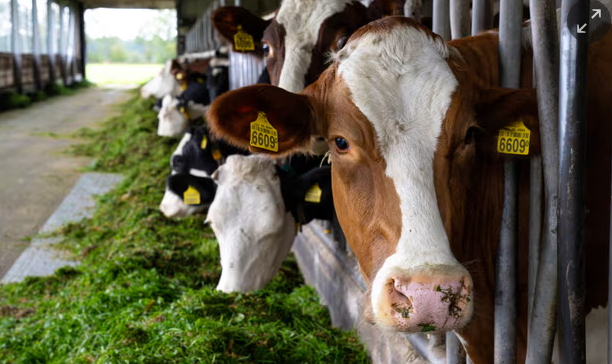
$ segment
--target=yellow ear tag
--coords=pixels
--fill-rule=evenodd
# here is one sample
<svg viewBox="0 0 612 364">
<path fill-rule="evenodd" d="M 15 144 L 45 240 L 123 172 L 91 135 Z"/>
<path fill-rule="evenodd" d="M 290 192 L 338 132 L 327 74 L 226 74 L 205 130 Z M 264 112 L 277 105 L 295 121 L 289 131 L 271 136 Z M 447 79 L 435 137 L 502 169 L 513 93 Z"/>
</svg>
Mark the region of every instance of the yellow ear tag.
<svg viewBox="0 0 612 364">
<path fill-rule="evenodd" d="M 307 191 L 305 197 L 304 201 L 309 202 L 316 203 L 320 203 L 321 199 L 322 190 L 320 188 L 318 184 L 315 184 Z"/>
<path fill-rule="evenodd" d="M 277 130 L 268 122 L 265 112 L 259 112 L 257 119 L 250 124 L 250 130 L 251 134 L 250 145 L 256 147 L 269 150 L 271 151 L 278 152 L 278 135 Z"/>
<path fill-rule="evenodd" d="M 220 150 L 216 149 L 212 152 L 212 156 L 215 161 L 219 161 L 222 157 Z"/>
<path fill-rule="evenodd" d="M 182 82 L 181 85 L 181 90 L 184 91 L 186 90 L 188 86 L 186 82 Z"/>
<path fill-rule="evenodd" d="M 500 129 L 498 137 L 497 150 L 500 153 L 506 154 L 527 155 L 529 154 L 530 137 L 530 131 L 521 120 L 513 123 L 505 129 Z"/>
<path fill-rule="evenodd" d="M 255 45 L 252 36 L 242 30 L 242 26 L 238 25 L 237 29 L 238 29 L 237 33 L 234 36 L 234 45 L 236 50 L 241 51 L 250 51 L 255 50 Z"/>
<path fill-rule="evenodd" d="M 201 84 L 205 82 L 204 81 L 202 78 L 197 78 L 196 82 Z"/>
<path fill-rule="evenodd" d="M 184 203 L 188 205 L 196 205 L 200 204 L 200 200 L 201 201 L 199 192 L 194 188 L 190 185 L 187 190 L 184 193 Z"/>
<path fill-rule="evenodd" d="M 178 73 L 177 75 L 176 73 L 176 79 L 180 81 L 181 80 L 183 79 L 183 75 L 182 73 Z"/>
<path fill-rule="evenodd" d="M 200 147 L 201 147 L 202 150 L 206 149 L 207 145 L 207 139 L 206 135 L 203 135 Z"/>
</svg>

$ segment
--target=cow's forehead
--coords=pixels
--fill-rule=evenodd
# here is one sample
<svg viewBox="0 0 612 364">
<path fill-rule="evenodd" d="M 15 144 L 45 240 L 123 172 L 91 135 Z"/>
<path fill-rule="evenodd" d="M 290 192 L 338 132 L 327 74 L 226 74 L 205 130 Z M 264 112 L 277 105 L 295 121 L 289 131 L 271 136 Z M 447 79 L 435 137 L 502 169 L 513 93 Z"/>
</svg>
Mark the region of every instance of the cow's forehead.
<svg viewBox="0 0 612 364">
<path fill-rule="evenodd" d="M 229 176 L 234 183 L 251 183 L 257 180 L 269 180 L 274 177 L 275 171 L 275 164 L 273 160 L 263 155 L 252 155 L 248 156 L 236 155 L 230 155 L 227 159 L 225 164 L 219 168 L 225 174 L 224 179 Z"/>
<path fill-rule="evenodd" d="M 305 44 L 314 45 L 318 37 L 319 30 L 323 22 L 331 16 L 344 10 L 346 6 L 352 2 L 352 0 L 284 0 L 276 17 L 276 21 L 280 24 L 284 26 L 287 36 L 295 35 L 299 37 Z"/>
<path fill-rule="evenodd" d="M 452 94 L 457 86 L 457 81 L 447 63 L 450 53 L 449 49 L 442 39 L 413 24 L 397 18 L 393 19 L 387 18 L 369 24 L 357 32 L 343 50 L 337 53 L 334 57 L 337 67 L 336 76 L 342 78 L 348 87 L 351 100 L 372 124 L 376 132 L 383 154 L 389 145 L 401 143 L 400 139 L 408 133 L 420 133 L 434 148 L 438 137 L 442 121 L 450 104 Z"/>
</svg>

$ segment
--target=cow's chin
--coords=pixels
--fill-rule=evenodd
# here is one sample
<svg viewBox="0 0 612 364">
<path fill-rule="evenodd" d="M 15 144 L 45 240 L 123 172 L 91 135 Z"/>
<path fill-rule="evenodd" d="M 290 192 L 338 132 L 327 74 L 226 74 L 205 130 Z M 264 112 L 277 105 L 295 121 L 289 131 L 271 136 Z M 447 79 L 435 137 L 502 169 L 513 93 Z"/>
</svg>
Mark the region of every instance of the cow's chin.
<svg viewBox="0 0 612 364">
<path fill-rule="evenodd" d="M 473 285 L 470 275 L 461 265 L 421 265 L 407 269 L 385 266 L 381 268 L 372 284 L 371 300 L 373 321 L 380 327 L 389 331 L 437 333 L 460 329 L 470 322 L 473 312 Z"/>
</svg>

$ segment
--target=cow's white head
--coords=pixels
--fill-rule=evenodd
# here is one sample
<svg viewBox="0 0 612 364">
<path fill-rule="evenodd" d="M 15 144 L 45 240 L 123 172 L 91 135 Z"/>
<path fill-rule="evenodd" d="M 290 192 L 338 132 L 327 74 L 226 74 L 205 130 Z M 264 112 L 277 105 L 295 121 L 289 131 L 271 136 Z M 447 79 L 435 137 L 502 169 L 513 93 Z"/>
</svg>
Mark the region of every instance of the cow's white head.
<svg viewBox="0 0 612 364">
<path fill-rule="evenodd" d="M 151 80 L 141 87 L 141 98 L 148 98 L 152 96 L 158 99 L 162 98 L 167 95 L 175 96 L 181 93 L 181 88 L 179 84 L 171 73 L 173 62 L 172 60 L 168 60 L 158 74 Z"/>
<path fill-rule="evenodd" d="M 158 135 L 168 137 L 176 137 L 182 135 L 189 125 L 189 120 L 186 115 L 187 107 L 185 106 L 180 106 L 180 101 L 176 98 L 166 94 L 162 100 L 162 105 L 158 115 Z"/>
<path fill-rule="evenodd" d="M 219 242 L 222 270 L 222 274 L 217 289 L 226 292 L 238 291 L 245 292 L 263 288 L 277 272 L 292 246 L 296 230 L 295 221 L 290 212 L 286 211 L 281 192 L 280 180 L 276 172 L 276 165 L 274 161 L 264 156 L 256 155 L 247 156 L 233 155 L 227 158 L 226 163 L 219 167 L 212 177 L 217 183 L 217 189 L 215 198 L 209 209 L 206 221 L 210 224 Z"/>
</svg>

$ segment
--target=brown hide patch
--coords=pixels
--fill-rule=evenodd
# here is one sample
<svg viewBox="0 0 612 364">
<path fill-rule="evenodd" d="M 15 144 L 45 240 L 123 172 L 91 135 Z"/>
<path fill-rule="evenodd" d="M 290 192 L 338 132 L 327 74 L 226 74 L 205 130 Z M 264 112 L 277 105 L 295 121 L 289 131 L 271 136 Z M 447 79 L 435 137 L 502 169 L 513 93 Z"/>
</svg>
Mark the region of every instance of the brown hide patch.
<svg viewBox="0 0 612 364">
<path fill-rule="evenodd" d="M 224 139 L 237 146 L 259 152 L 274 153 L 263 149 L 250 147 L 250 123 L 256 120 L 259 112 L 266 113 L 268 121 L 278 132 L 279 143 L 278 154 L 289 152 L 309 145 L 311 135 L 315 134 L 312 109 L 307 96 L 291 93 L 271 85 L 259 84 L 228 92 L 220 96 L 211 104 L 206 116 L 212 132 L 219 137 Z"/>
<path fill-rule="evenodd" d="M 255 53 L 261 54 L 261 41 L 264 31 L 270 22 L 252 13 L 244 7 L 230 6 L 225 6 L 214 11 L 211 17 L 213 25 L 217 30 L 223 39 L 232 44 L 232 48 L 236 51 L 234 47 L 234 36 L 238 31 L 238 26 L 241 26 L 243 31 L 251 35 L 255 44 Z"/>
<path fill-rule="evenodd" d="M 387 257 L 394 253 L 401 233 L 401 213 L 399 199 L 393 180 L 385 175 L 386 163 L 381 154 L 374 128 L 370 122 L 352 102 L 349 90 L 342 78 L 338 77 L 332 82 L 327 82 L 328 87 L 325 111 L 328 124 L 325 134 L 330 146 L 332 165 L 332 185 L 335 209 L 350 247 L 358 259 L 363 277 L 369 285 Z M 350 146 L 348 150 L 342 151 L 335 146 L 335 138 L 345 138 Z M 335 65 L 323 73 L 322 78 L 334 73 Z M 310 92 L 319 85 L 320 80 L 307 89 Z"/>
<path fill-rule="evenodd" d="M 369 21 L 366 12 L 366 8 L 360 3 L 354 1 L 346 6 L 344 10 L 331 16 L 324 21 L 319 29 L 318 38 L 313 50 L 309 68 L 305 77 L 306 85 L 314 82 L 328 66 L 327 62 L 331 52 L 336 52 L 342 48 L 350 36 L 354 32 Z"/>
<path fill-rule="evenodd" d="M 404 4 L 406 0 L 373 0 L 369 6 L 367 10 L 367 15 L 370 20 L 373 20 L 389 16 L 402 16 L 404 9 Z"/>
</svg>

